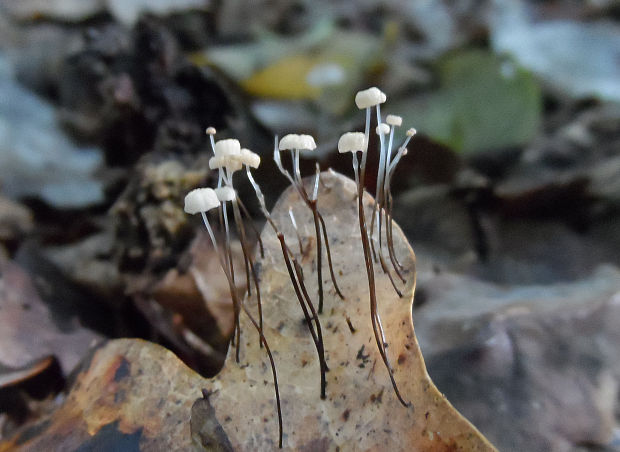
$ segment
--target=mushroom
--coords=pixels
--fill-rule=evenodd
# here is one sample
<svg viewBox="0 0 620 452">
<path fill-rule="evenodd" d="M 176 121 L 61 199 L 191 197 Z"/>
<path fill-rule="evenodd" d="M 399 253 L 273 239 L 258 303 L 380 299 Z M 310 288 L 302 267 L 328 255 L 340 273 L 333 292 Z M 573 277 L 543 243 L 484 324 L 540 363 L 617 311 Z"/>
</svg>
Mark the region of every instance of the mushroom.
<svg viewBox="0 0 620 452">
<path fill-rule="evenodd" d="M 320 171 L 317 165 L 314 188 L 312 197 L 309 196 L 303 184 L 301 177 L 299 163 L 299 154 L 301 150 L 313 151 L 316 147 L 314 138 L 309 135 L 288 134 L 283 137 L 278 144 L 276 136 L 276 142 L 274 146 L 274 159 L 278 168 L 283 175 L 288 178 L 292 185 L 296 188 L 302 199 L 310 209 L 312 211 L 315 228 L 317 263 L 317 278 L 319 302 L 318 303 L 318 310 L 319 314 L 323 312 L 324 298 L 322 271 L 322 246 L 324 240 L 328 261 L 330 276 L 336 292 L 341 299 L 345 299 L 337 283 L 331 257 L 328 237 L 324 220 L 318 209 L 318 184 Z M 294 177 L 282 166 L 280 151 L 292 151 Z"/>
<path fill-rule="evenodd" d="M 339 142 L 339 152 L 352 152 L 353 167 L 356 176 L 358 195 L 358 218 L 369 288 L 369 297 L 371 320 L 375 340 L 380 354 L 388 373 L 397 398 L 406 408 L 411 404 L 405 401 L 401 395 L 393 375 L 392 369 L 386 351 L 385 335 L 377 308 L 377 300 L 374 268 L 370 245 L 370 240 L 367 228 L 363 202 L 366 162 L 368 153 L 366 149 L 361 149 L 362 154 L 361 165 L 358 161 L 357 155 L 359 144 L 359 137 L 350 133 L 342 136 Z M 366 123 L 363 144 L 367 144 L 370 126 L 370 110 L 375 105 L 377 112 L 377 130 L 380 140 L 380 173 L 384 171 L 387 159 L 384 144 L 384 135 L 385 129 L 382 125 L 379 104 L 386 102 L 386 96 L 377 88 L 372 88 L 358 92 L 354 99 L 359 109 L 366 109 Z"/>
<path fill-rule="evenodd" d="M 271 216 L 266 206 L 264 196 L 259 186 L 253 177 L 249 166 L 246 164 L 246 173 L 249 180 L 254 189 L 262 211 L 267 221 L 274 231 L 280 243 L 281 248 L 286 267 L 297 298 L 303 313 L 306 324 L 311 335 L 316 348 L 320 367 L 320 395 L 321 399 L 326 399 L 326 388 L 327 384 L 326 373 L 328 369 L 325 357 L 324 347 L 321 324 L 319 316 L 311 300 L 305 287 L 302 268 L 295 257 L 292 251 L 288 248 L 283 234 L 280 230 Z M 274 157 L 279 159 L 278 146 L 278 141 L 276 136 L 274 144 Z M 298 237 L 299 242 L 301 247 L 301 239 Z M 287 171 L 289 178 L 293 181 Z M 282 167 L 281 171 L 286 172 Z M 294 222 L 294 216 L 291 217 Z"/>
<path fill-rule="evenodd" d="M 229 199 L 231 195 L 231 190 L 224 188 L 218 191 L 208 188 L 201 188 L 193 190 L 186 195 L 184 210 L 190 214 L 195 214 L 200 213 L 214 249 L 216 250 L 221 267 L 225 274 L 228 282 L 233 304 L 236 310 L 241 310 L 246 314 L 257 331 L 259 335 L 260 342 L 264 347 L 269 359 L 273 377 L 279 430 L 279 448 L 282 448 L 283 438 L 283 428 L 281 406 L 277 374 L 275 363 L 270 347 L 263 333 L 263 329 L 256 321 L 252 315 L 238 298 L 231 272 L 220 250 L 206 214 L 209 211 L 219 206 L 221 199 Z M 234 196 L 234 189 L 232 193 Z"/>
</svg>

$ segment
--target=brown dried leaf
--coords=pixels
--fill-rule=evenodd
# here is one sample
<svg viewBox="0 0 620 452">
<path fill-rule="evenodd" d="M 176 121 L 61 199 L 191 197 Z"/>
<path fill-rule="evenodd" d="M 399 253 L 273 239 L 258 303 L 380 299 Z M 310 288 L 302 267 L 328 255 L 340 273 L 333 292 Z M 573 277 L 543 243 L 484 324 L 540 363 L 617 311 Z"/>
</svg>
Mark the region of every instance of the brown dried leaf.
<svg viewBox="0 0 620 452">
<path fill-rule="evenodd" d="M 8 367 L 20 368 L 46 356 L 55 355 L 58 359 L 64 372 L 69 373 L 92 344 L 101 338 L 98 334 L 77 324 L 58 325 L 54 316 L 47 305 L 40 298 L 29 276 L 13 262 L 0 262 L 0 345 L 0 363 Z"/>
<path fill-rule="evenodd" d="M 415 256 L 399 228 L 395 227 L 395 251 L 408 271 L 404 297 L 399 299 L 379 266 L 375 268 L 379 308 L 389 345 L 387 349 L 398 385 L 405 399 L 413 403 L 413 407 L 405 408 L 398 402 L 374 341 L 369 312 L 368 290 L 357 217 L 355 183 L 331 171 L 322 175 L 322 186 L 319 198 L 320 209 L 326 221 L 339 285 L 346 297 L 343 302 L 336 295 L 327 275 L 326 280 L 325 313 L 321 315 L 328 368 L 327 400 L 319 398 L 319 366 L 314 345 L 304 323 L 302 313 L 292 288 L 277 239 L 271 229 L 264 230 L 265 258 L 259 261 L 266 337 L 272 348 L 277 366 L 284 422 L 284 448 L 288 450 L 410 450 L 494 450 L 493 446 L 465 419 L 458 413 L 435 387 L 427 374 L 412 326 L 412 301 L 415 284 Z M 224 369 L 207 384 L 209 406 L 224 431 L 226 441 L 235 450 L 269 450 L 277 448 L 278 433 L 271 373 L 264 350 L 259 348 L 257 334 L 246 317 L 242 316 L 242 352 L 240 365 L 235 362 L 234 350 L 229 352 Z M 292 207 L 303 237 L 311 241 L 314 232 L 311 214 L 292 189 L 283 194 L 272 214 L 294 250 L 294 235 L 287 208 Z M 316 276 L 310 265 L 314 262 L 313 247 L 308 247 L 308 254 L 303 257 L 306 287 L 313 297 L 317 292 Z M 248 307 L 256 313 L 255 299 L 247 299 Z M 365 202 L 370 216 L 372 199 L 367 195 Z M 195 430 L 201 426 L 200 419 L 192 419 Z M 355 330 L 348 327 L 347 316 Z"/>
<path fill-rule="evenodd" d="M 114 341 L 95 351 L 76 378 L 73 388 L 64 403 L 50 416 L 22 430 L 8 442 L 0 443 L 0 452 L 11 450 L 30 451 L 55 450 L 192 450 L 190 432 L 190 412 L 203 379 L 188 368 L 170 352 L 157 345 L 139 340 L 122 339 Z"/>
<path fill-rule="evenodd" d="M 405 408 L 398 402 L 374 344 L 368 309 L 368 295 L 355 208 L 355 188 L 352 181 L 334 173 L 325 173 L 319 201 L 328 227 L 338 281 L 347 298 L 344 302 L 336 297 L 328 277 L 326 281 L 326 312 L 322 315 L 328 371 L 327 401 L 319 399 L 319 364 L 284 266 L 276 238 L 270 230 L 264 231 L 265 258 L 259 261 L 266 331 L 278 368 L 284 419 L 284 447 L 288 450 L 442 450 L 493 451 L 493 447 L 437 390 L 427 375 L 412 327 L 411 306 L 415 280 L 415 257 L 400 231 L 396 227 L 396 252 L 409 270 L 405 298 L 397 298 L 386 276 L 377 273 L 379 307 L 389 344 L 388 351 L 400 390 L 413 407 Z M 207 380 L 194 373 L 169 352 L 159 346 L 138 340 L 116 340 L 95 351 L 85 363 L 64 403 L 50 416 L 23 429 L 8 442 L 0 443 L 0 451 L 77 450 L 271 450 L 277 447 L 278 434 L 271 374 L 263 349 L 258 348 L 258 337 L 246 318 L 242 317 L 242 363 L 234 362 L 234 351 L 229 354 L 225 367 L 217 377 Z M 294 236 L 288 217 L 288 206 L 292 205 L 306 243 L 313 236 L 309 212 L 289 189 L 275 208 L 274 217 L 291 241 Z M 317 289 L 310 265 L 314 258 L 312 246 L 306 246 L 307 253 L 303 256 L 308 290 L 314 295 Z M 208 396 L 195 401 L 201 387 Z M 248 306 L 255 311 L 254 299 L 248 299 Z M 368 206 L 372 201 L 368 195 L 365 200 Z"/>
<path fill-rule="evenodd" d="M 48 356 L 27 364 L 18 368 L 14 368 L 0 364 L 0 389 L 18 384 L 36 376 L 40 374 L 50 367 L 54 363 L 54 358 Z"/>
</svg>

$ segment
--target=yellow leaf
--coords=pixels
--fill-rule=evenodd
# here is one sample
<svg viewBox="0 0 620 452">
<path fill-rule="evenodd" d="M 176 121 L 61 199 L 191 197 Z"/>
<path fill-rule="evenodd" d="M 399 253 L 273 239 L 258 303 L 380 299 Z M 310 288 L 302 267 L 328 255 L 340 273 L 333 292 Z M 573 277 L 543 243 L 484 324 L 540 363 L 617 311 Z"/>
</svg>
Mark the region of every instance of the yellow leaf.
<svg viewBox="0 0 620 452">
<path fill-rule="evenodd" d="M 307 75 L 317 63 L 317 58 L 304 55 L 293 55 L 295 56 L 286 57 L 259 71 L 246 80 L 241 83 L 246 92 L 252 95 L 263 97 L 277 98 L 291 100 L 299 100 L 314 99 L 320 95 L 320 89 L 316 87 L 309 85 L 306 80 Z"/>
</svg>

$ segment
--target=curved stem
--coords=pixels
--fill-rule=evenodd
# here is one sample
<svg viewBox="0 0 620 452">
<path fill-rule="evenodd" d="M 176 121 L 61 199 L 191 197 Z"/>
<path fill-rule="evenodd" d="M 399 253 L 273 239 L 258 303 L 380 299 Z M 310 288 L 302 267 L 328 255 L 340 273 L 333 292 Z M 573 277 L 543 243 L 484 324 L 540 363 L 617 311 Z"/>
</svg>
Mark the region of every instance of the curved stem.
<svg viewBox="0 0 620 452">
<path fill-rule="evenodd" d="M 260 233 L 252 221 L 252 217 L 244 204 L 238 196 L 237 201 L 242 212 L 249 221 L 250 226 L 256 236 L 257 241 L 259 245 L 260 252 L 261 258 L 264 258 L 264 247 L 262 239 Z"/>
<path fill-rule="evenodd" d="M 331 254 L 328 236 L 327 237 L 327 232 L 325 222 L 320 212 L 318 215 L 321 226 L 326 247 L 330 276 L 336 292 L 340 298 L 344 300 L 345 298 L 340 289 L 337 283 L 333 267 Z"/>
<path fill-rule="evenodd" d="M 371 216 L 370 227 L 370 242 L 372 254 L 375 263 L 379 262 L 378 261 L 378 256 L 376 251 L 374 235 L 374 228 L 375 220 L 377 212 L 377 207 L 378 203 L 375 201 L 374 205 L 373 203 L 373 208 Z"/>
<path fill-rule="evenodd" d="M 264 346 L 270 362 L 274 384 L 279 430 L 279 448 L 283 447 L 283 426 L 279 388 L 276 368 L 272 353 L 261 327 L 257 323 L 251 314 L 243 304 L 239 300 L 236 293 L 235 286 L 230 273 L 227 270 L 225 261 L 220 253 L 212 230 L 207 219 L 206 214 L 202 211 L 202 218 L 207 229 L 214 248 L 216 250 L 220 264 L 226 276 L 233 301 L 233 304 L 240 307 L 248 317 L 259 334 L 260 341 Z"/>
<path fill-rule="evenodd" d="M 258 332 L 261 343 L 263 344 L 269 358 L 273 377 L 274 379 L 274 384 L 276 399 L 277 411 L 279 430 L 279 448 L 283 448 L 283 426 L 280 397 L 277 377 L 277 373 L 273 356 L 262 330 L 244 305 L 242 303 L 241 307 L 252 323 Z"/>
<path fill-rule="evenodd" d="M 293 212 L 292 207 L 289 207 L 289 215 L 294 229 L 297 237 L 300 255 L 300 256 L 303 255 L 303 248 L 302 239 L 298 229 L 296 221 Z"/>
<path fill-rule="evenodd" d="M 320 223 L 318 215 L 317 202 L 315 200 L 307 202 L 312 212 L 315 227 L 316 247 L 317 276 L 319 304 L 318 305 L 318 311 L 321 315 L 323 311 L 324 296 L 322 274 L 322 245 Z"/>
<path fill-rule="evenodd" d="M 303 282 L 303 277 L 299 271 L 298 262 L 295 266 L 296 271 L 294 272 L 289 255 L 289 251 L 282 233 L 277 231 L 277 236 L 280 242 L 282 251 L 287 269 L 297 297 L 302 309 L 307 326 L 310 332 L 316 347 L 320 365 L 321 379 L 321 398 L 325 399 L 326 378 L 325 377 L 326 368 L 324 360 L 324 347 L 322 341 L 322 335 L 320 342 L 318 335 L 315 331 L 312 323 L 312 319 L 309 314 L 299 283 Z M 314 309 L 312 303 L 308 303 L 313 313 L 315 319 L 318 325 L 319 318 Z M 296 280 L 295 276 L 296 272 L 298 276 Z"/>
<path fill-rule="evenodd" d="M 228 231 L 228 224 L 226 214 L 226 204 L 224 203 L 218 208 L 220 224 L 220 228 L 223 228 L 225 224 L 226 226 L 225 252 L 227 257 L 227 269 L 230 275 L 232 282 L 234 288 L 235 286 L 235 279 L 233 262 Z M 240 360 L 240 321 L 239 323 L 240 309 L 235 303 L 233 306 L 234 310 L 234 322 L 235 326 L 234 337 L 234 341 L 236 353 L 235 354 L 237 364 Z"/>
<path fill-rule="evenodd" d="M 365 172 L 364 159 L 362 159 L 362 165 L 360 168 L 360 183 L 358 186 L 358 213 L 360 230 L 364 255 L 365 264 L 367 272 L 369 291 L 371 318 L 375 339 L 380 354 L 389 375 L 393 388 L 398 399 L 407 408 L 410 404 L 403 399 L 397 387 L 389 361 L 385 349 L 385 343 L 383 335 L 378 325 L 380 321 L 377 309 L 376 290 L 373 264 L 370 252 L 370 248 L 364 210 L 363 200 Z M 354 152 L 353 156 L 354 166 L 357 165 L 357 158 Z"/>
<path fill-rule="evenodd" d="M 305 298 L 306 302 L 312 313 L 315 324 L 319 357 L 320 370 L 321 376 L 321 381 L 320 385 L 321 389 L 321 399 L 326 400 L 326 373 L 329 369 L 326 362 L 324 348 L 324 344 L 320 319 L 313 305 L 303 282 L 303 275 L 301 267 L 297 260 L 293 260 L 295 270 L 300 287 Z"/>
<path fill-rule="evenodd" d="M 246 263 L 246 269 L 248 280 L 248 286 L 249 284 L 249 274 L 251 274 L 256 291 L 258 312 L 259 316 L 259 325 L 262 331 L 263 325 L 263 320 L 261 294 L 258 277 L 257 276 L 253 259 L 247 242 L 245 230 L 240 211 L 236 199 L 233 202 L 233 212 L 239 235 L 243 253 Z M 248 296 L 252 296 L 249 290 L 248 291 Z M 247 270 L 249 265 L 249 271 Z"/>
</svg>

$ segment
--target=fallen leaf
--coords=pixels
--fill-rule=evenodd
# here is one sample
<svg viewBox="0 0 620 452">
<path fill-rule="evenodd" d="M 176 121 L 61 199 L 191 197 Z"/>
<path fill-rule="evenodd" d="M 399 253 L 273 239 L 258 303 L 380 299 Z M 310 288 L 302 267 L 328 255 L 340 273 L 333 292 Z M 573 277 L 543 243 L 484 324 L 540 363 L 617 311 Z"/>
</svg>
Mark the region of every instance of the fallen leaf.
<svg viewBox="0 0 620 452">
<path fill-rule="evenodd" d="M 119 450 L 128 451 L 151 450 L 192 450 L 190 435 L 190 412 L 203 379 L 188 368 L 170 352 L 160 346 L 140 340 L 121 339 L 113 341 L 94 351 L 77 375 L 71 391 L 62 405 L 51 415 L 27 426 L 8 441 L 0 444 L 0 451 L 18 450 L 23 451 L 59 450 Z"/>
<path fill-rule="evenodd" d="M 317 87 L 310 85 L 306 80 L 307 75 L 318 63 L 317 59 L 308 55 L 303 54 L 299 55 L 293 55 L 282 59 L 252 75 L 249 79 L 243 81 L 242 86 L 248 94 L 267 97 L 289 99 L 289 100 L 308 99 L 314 99 L 319 95 L 320 91 Z"/>
<path fill-rule="evenodd" d="M 33 216 L 31 211 L 26 207 L 20 204 L 14 202 L 0 195 L 0 240 L 7 241 L 22 237 L 33 229 Z"/>
<path fill-rule="evenodd" d="M 459 410 L 470 419 L 503 451 L 525 451 L 546 450 L 559 451 L 578 450 L 580 445 L 588 444 L 591 449 L 614 450 L 619 402 L 620 368 L 618 345 L 620 341 L 620 269 L 606 264 L 590 275 L 578 277 L 568 282 L 542 285 L 520 285 L 494 284 L 447 271 L 419 271 L 419 292 L 423 292 L 427 301 L 414 312 L 418 321 L 417 335 L 430 373 L 435 381 Z"/>
<path fill-rule="evenodd" d="M 604 101 L 620 102 L 620 62 L 617 57 L 620 44 L 620 30 L 616 24 L 610 21 L 582 20 L 530 20 L 531 12 L 522 2 L 506 2 L 506 8 L 495 8 L 490 20 L 490 41 L 495 52 L 511 54 L 522 65 L 530 69 L 546 80 L 552 88 L 576 98 L 585 98 L 594 96 Z"/>
<path fill-rule="evenodd" d="M 18 384 L 38 375 L 50 367 L 54 361 L 53 357 L 45 357 L 17 368 L 5 366 L 0 363 L 0 389 Z"/>
<path fill-rule="evenodd" d="M 56 355 L 65 374 L 70 372 L 93 343 L 101 338 L 98 334 L 75 323 L 67 322 L 61 325 L 57 324 L 54 315 L 46 304 L 41 300 L 28 275 L 18 266 L 11 262 L 0 262 L 0 345 L 0 363 L 7 367 L 20 368 L 46 356 Z"/>
<path fill-rule="evenodd" d="M 239 82 L 246 92 L 257 97 L 291 101 L 310 100 L 324 112 L 341 115 L 345 113 L 350 106 L 346 100 L 355 93 L 356 88 L 363 80 L 368 71 L 382 62 L 387 36 L 382 39 L 368 34 L 339 29 L 328 20 L 319 22 L 306 33 L 296 38 L 285 38 L 272 34 L 262 35 L 256 43 L 210 48 L 203 53 L 193 55 L 192 60 L 196 65 L 213 64 Z"/>
<path fill-rule="evenodd" d="M 329 370 L 326 401 L 319 398 L 319 365 L 283 263 L 278 242 L 270 228 L 262 232 L 266 257 L 257 260 L 262 290 L 265 332 L 277 362 L 284 420 L 284 449 L 289 450 L 443 450 L 491 451 L 496 450 L 437 390 L 427 374 L 412 326 L 412 298 L 415 285 L 415 257 L 399 228 L 395 225 L 395 250 L 406 269 L 407 282 L 403 298 L 398 298 L 385 275 L 376 270 L 379 307 L 389 344 L 387 350 L 400 391 L 413 406 L 403 407 L 396 398 L 371 334 L 366 284 L 355 203 L 355 184 L 343 176 L 331 172 L 322 174 L 319 204 L 327 225 L 338 280 L 347 300 L 337 298 L 328 279 L 326 283 L 325 312 L 321 315 Z M 246 317 L 242 317 L 241 363 L 235 363 L 234 350 L 229 352 L 224 369 L 214 379 L 202 379 L 162 347 L 139 340 L 116 340 L 94 351 L 91 358 L 85 361 L 64 403 L 52 415 L 28 426 L 0 446 L 0 451 L 77 450 L 272 450 L 277 447 L 278 433 L 271 373 L 262 348 Z M 313 236 L 310 214 L 291 188 L 284 193 L 272 214 L 290 241 L 294 236 L 287 209 L 292 205 L 304 240 Z M 303 257 L 308 292 L 315 295 L 317 287 L 310 264 L 314 259 L 312 246 Z M 253 297 L 246 300 L 249 310 L 257 310 Z M 371 197 L 366 195 L 365 203 L 370 216 Z M 202 387 L 204 397 L 195 401 Z"/>
<path fill-rule="evenodd" d="M 385 275 L 377 268 L 377 297 L 389 345 L 387 349 L 400 391 L 413 406 L 405 409 L 397 400 L 375 344 L 371 326 L 366 278 L 357 218 L 355 182 L 335 173 L 323 173 L 318 203 L 326 221 L 339 285 L 346 297 L 344 301 L 337 297 L 330 283 L 326 284 L 325 312 L 321 315 L 327 362 L 327 400 L 319 398 L 319 367 L 313 343 L 307 331 L 285 267 L 278 241 L 271 229 L 264 230 L 265 258 L 259 261 L 266 338 L 270 343 L 277 366 L 284 422 L 284 450 L 324 450 L 338 448 L 349 450 L 494 450 L 485 438 L 451 406 L 430 380 L 413 331 L 411 306 L 415 282 L 415 257 L 400 230 L 395 226 L 395 251 L 405 266 L 407 281 L 404 298 L 398 298 Z M 215 378 L 206 382 L 209 404 L 225 435 L 218 435 L 235 450 L 271 450 L 277 448 L 278 432 L 271 372 L 266 360 L 265 350 L 259 347 L 257 334 L 246 317 L 242 317 L 241 364 L 235 362 L 234 351 L 230 351 L 223 369 Z M 287 209 L 292 206 L 303 238 L 313 237 L 311 213 L 290 188 L 282 195 L 273 212 L 273 217 L 293 245 L 294 234 Z M 315 260 L 311 252 L 305 259 L 305 283 L 311 296 L 317 292 L 316 281 L 307 263 Z M 248 307 L 256 313 L 255 299 L 246 299 Z M 200 429 L 203 424 L 200 419 L 192 419 L 194 429 Z M 365 198 L 367 214 L 371 212 L 371 196 Z M 203 422 L 214 423 L 210 417 Z"/>
<path fill-rule="evenodd" d="M 482 51 L 468 51 L 448 56 L 439 64 L 440 86 L 439 91 L 422 99 L 405 99 L 393 108 L 396 113 L 408 118 L 421 131 L 456 150 L 471 152 L 497 149 L 526 144 L 535 136 L 539 129 L 542 103 L 540 89 L 533 76 L 510 61 Z"/>
</svg>

